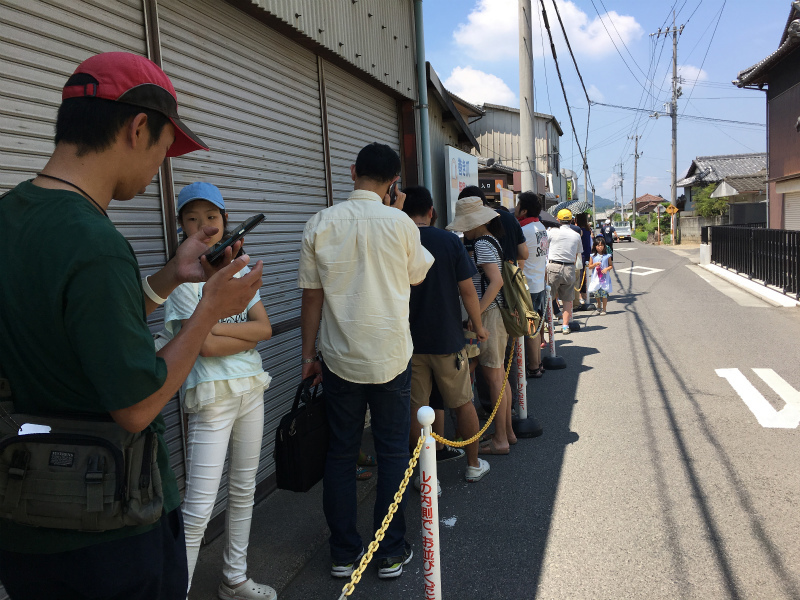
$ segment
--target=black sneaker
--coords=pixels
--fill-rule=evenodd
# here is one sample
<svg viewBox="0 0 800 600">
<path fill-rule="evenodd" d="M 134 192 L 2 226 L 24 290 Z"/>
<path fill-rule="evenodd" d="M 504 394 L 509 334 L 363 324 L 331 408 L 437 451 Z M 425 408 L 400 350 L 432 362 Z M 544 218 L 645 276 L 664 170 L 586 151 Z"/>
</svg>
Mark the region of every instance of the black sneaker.
<svg viewBox="0 0 800 600">
<path fill-rule="evenodd" d="M 340 563 L 332 562 L 331 576 L 338 578 L 350 578 L 355 568 L 355 564 L 359 563 L 359 562 L 365 553 L 363 546 L 360 554 L 356 557 L 354 561 L 346 563 Z"/>
<path fill-rule="evenodd" d="M 448 446 L 441 449 L 436 451 L 436 462 L 444 462 L 461 458 L 465 456 L 465 451 L 462 449 L 453 448 Z"/>
<path fill-rule="evenodd" d="M 379 563 L 378 576 L 381 579 L 395 578 L 401 576 L 403 571 L 403 566 L 409 563 L 413 557 L 413 551 L 409 543 L 406 541 L 403 555 L 395 557 L 385 558 Z"/>
</svg>

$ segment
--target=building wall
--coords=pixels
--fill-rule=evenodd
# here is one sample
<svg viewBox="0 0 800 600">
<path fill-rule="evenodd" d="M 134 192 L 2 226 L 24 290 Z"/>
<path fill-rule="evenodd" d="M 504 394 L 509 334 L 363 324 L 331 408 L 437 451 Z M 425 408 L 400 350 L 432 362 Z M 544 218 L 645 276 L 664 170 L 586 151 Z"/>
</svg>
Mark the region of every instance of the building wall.
<svg viewBox="0 0 800 600">
<path fill-rule="evenodd" d="M 335 25 L 320 27 L 337 34 L 330 39 L 323 35 L 314 46 L 308 39 L 274 28 L 266 13 L 249 1 L 249 10 L 242 10 L 242 1 L 204 0 L 26 0 L 2 11 L 8 49 L 1 59 L 0 112 L 4 123 L 0 130 L 0 193 L 33 176 L 45 163 L 52 149 L 52 133 L 61 87 L 79 62 L 100 51 L 125 50 L 145 55 L 158 46 L 165 70 L 174 81 L 187 122 L 213 149 L 172 160 L 163 181 L 157 178 L 140 197 L 124 203 L 112 203 L 109 215 L 134 248 L 143 274 L 152 274 L 169 258 L 169 231 L 174 231 L 174 196 L 183 185 L 198 178 L 212 181 L 223 189 L 234 223 L 257 211 L 269 214 L 265 227 L 247 238 L 251 256 L 265 261 L 263 297 L 273 322 L 274 338 L 258 347 L 273 378 L 258 477 L 260 497 L 274 489 L 272 446 L 276 422 L 287 408 L 299 373 L 299 293 L 295 281 L 300 238 L 305 221 L 346 189 L 338 184 L 361 145 L 377 140 L 400 149 L 397 100 L 415 93 L 413 15 L 411 0 L 377 2 L 371 18 L 364 3 L 334 0 L 327 2 L 263 2 L 276 10 L 303 12 Z M 183 436 L 179 404 L 174 398 L 165 410 L 171 462 L 180 481 L 183 475 Z M 321 58 L 322 51 L 350 47 L 363 36 L 369 65 L 352 63 L 348 70 L 339 67 L 347 56 Z M 158 27 L 146 27 L 145 9 L 158 9 Z M 162 327 L 163 309 L 152 313 L 149 323 L 154 332 Z M 368 73 L 374 67 L 391 75 L 380 78 Z M 341 48 L 333 37 L 346 41 Z"/>
<path fill-rule="evenodd" d="M 453 146 L 466 152 L 470 152 L 471 146 L 460 144 L 458 138 L 458 130 L 454 120 L 444 120 L 445 111 L 434 94 L 430 87 L 428 93 L 429 103 L 429 117 L 430 135 L 432 195 L 435 209 L 438 215 L 437 226 L 442 227 L 446 226 L 447 210 L 446 184 L 448 186 L 447 171 L 445 164 L 445 146 Z"/>
<path fill-rule="evenodd" d="M 520 157 L 520 117 L 518 112 L 487 108 L 484 116 L 470 125 L 470 128 L 477 139 L 480 147 L 479 155 L 501 161 L 503 165 L 518 169 L 522 168 Z M 552 173 L 554 190 L 548 190 L 563 197 L 567 185 L 562 180 L 558 155 L 560 144 L 560 137 L 552 120 L 535 117 L 534 126 L 536 161 L 536 171 L 543 174 Z"/>
<path fill-rule="evenodd" d="M 248 0 L 254 5 L 279 19 L 298 34 L 321 45 L 350 65 L 394 90 L 406 98 L 415 99 L 417 94 L 414 35 L 414 14 L 413 3 L 409 0 L 383 0 L 376 2 L 356 2 L 349 0 Z"/>
</svg>

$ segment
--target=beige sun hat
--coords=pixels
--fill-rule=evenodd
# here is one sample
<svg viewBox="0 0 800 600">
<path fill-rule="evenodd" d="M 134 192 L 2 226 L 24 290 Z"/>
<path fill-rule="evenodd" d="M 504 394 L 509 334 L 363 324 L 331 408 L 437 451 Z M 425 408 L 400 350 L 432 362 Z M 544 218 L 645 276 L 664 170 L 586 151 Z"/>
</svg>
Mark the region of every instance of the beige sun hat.
<svg viewBox="0 0 800 600">
<path fill-rule="evenodd" d="M 449 230 L 461 232 L 469 231 L 487 223 L 493 219 L 499 216 L 496 211 L 483 205 L 481 198 L 472 196 L 457 200 L 455 208 L 455 217 L 451 223 L 445 228 Z"/>
</svg>

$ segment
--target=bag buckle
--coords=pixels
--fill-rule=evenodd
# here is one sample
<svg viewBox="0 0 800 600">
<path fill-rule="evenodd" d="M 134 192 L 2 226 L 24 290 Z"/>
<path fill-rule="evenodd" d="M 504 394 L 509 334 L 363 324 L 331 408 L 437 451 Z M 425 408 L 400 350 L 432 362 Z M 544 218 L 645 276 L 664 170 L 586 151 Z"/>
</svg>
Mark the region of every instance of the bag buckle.
<svg viewBox="0 0 800 600">
<path fill-rule="evenodd" d="M 30 458 L 30 454 L 28 451 L 21 449 L 17 449 L 13 454 L 10 466 L 8 472 L 9 477 L 20 480 L 24 479 L 25 473 L 26 473 Z"/>
<path fill-rule="evenodd" d="M 88 458 L 87 468 L 85 476 L 85 483 L 87 484 L 86 493 L 87 504 L 85 509 L 90 513 L 103 511 L 103 483 L 105 471 L 105 456 L 93 455 Z"/>
</svg>

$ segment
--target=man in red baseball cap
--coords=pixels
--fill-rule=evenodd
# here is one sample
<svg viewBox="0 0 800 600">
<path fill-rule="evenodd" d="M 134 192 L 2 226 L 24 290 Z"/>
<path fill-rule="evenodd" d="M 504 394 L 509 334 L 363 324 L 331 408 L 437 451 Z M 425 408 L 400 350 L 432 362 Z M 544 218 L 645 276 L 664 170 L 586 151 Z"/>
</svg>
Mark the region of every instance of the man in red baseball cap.
<svg viewBox="0 0 800 600">
<path fill-rule="evenodd" d="M 121 482 L 113 495 L 90 493 L 90 481 L 105 481 L 114 474 L 114 465 L 96 459 L 85 466 L 86 517 L 80 526 L 69 525 L 64 511 L 47 509 L 56 503 L 45 489 L 28 489 L 25 480 L 37 447 L 23 445 L 14 455 L 23 483 L 0 490 L 0 579 L 13 600 L 68 598 L 184 599 L 187 591 L 186 557 L 176 481 L 169 464 L 161 411 L 187 377 L 214 323 L 243 310 L 261 284 L 262 263 L 258 262 L 247 276 L 233 278 L 250 260 L 246 255 L 235 260 L 236 245 L 216 272 L 201 256 L 216 228 L 206 228 L 182 244 L 175 257 L 159 271 L 142 280 L 134 251 L 105 213 L 112 199 L 126 201 L 143 192 L 166 157 L 208 148 L 178 117 L 177 95 L 168 77 L 152 62 L 138 55 L 115 52 L 87 58 L 65 84 L 56 122 L 54 153 L 36 178 L 19 184 L 0 199 L 0 371 L 10 382 L 14 414 L 26 416 L 20 428 L 46 424 L 48 415 L 75 418 L 86 427 L 109 416 L 124 430 L 157 438 L 157 468 L 137 478 L 144 487 L 159 477 L 164 508 L 137 525 L 92 526 L 97 513 L 109 510 L 107 504 L 127 497 L 132 491 Z M 182 282 L 207 280 L 202 301 L 174 339 L 156 354 L 146 317 Z M 48 469 L 69 481 L 79 449 L 52 454 Z M 0 429 L 0 439 L 7 440 L 18 432 Z M 8 453 L 0 453 L 0 471 L 7 468 Z M 58 437 L 34 436 L 44 444 Z M 8 422 L 9 415 L 0 411 L 0 422 Z"/>
</svg>

